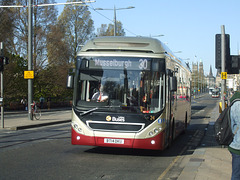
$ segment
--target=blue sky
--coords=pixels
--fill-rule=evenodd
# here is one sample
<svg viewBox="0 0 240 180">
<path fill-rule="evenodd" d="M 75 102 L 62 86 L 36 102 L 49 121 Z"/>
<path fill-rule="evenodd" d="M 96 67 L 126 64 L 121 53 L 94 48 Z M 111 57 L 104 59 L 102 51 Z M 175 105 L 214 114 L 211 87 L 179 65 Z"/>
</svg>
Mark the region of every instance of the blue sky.
<svg viewBox="0 0 240 180">
<path fill-rule="evenodd" d="M 240 13 L 240 0 L 147 0 L 96 0 L 96 2 L 90 4 L 90 9 L 96 31 L 102 24 L 109 24 L 113 18 L 113 11 L 109 11 L 107 10 L 95 12 L 92 8 L 106 8 L 110 9 L 115 7 L 118 8 L 125 8 L 129 6 L 134 6 L 134 9 L 118 10 L 116 14 L 117 20 L 121 21 L 125 30 L 127 36 L 134 36 L 138 35 L 143 36 L 148 36 L 165 35 L 157 38 L 163 42 L 174 52 L 181 51 L 181 53 L 175 54 L 184 59 L 189 59 L 190 64 L 201 61 L 203 62 L 205 75 L 209 74 L 210 66 L 211 64 L 214 75 L 216 74 L 215 63 L 215 34 L 221 34 L 221 25 L 225 25 L 225 32 L 230 35 L 230 41 L 231 55 L 237 55 L 240 41 L 240 25 L 239 21 Z M 68 0 L 55 0 L 58 3 L 65 2 Z M 57 6 L 60 12 L 64 6 Z"/>
</svg>

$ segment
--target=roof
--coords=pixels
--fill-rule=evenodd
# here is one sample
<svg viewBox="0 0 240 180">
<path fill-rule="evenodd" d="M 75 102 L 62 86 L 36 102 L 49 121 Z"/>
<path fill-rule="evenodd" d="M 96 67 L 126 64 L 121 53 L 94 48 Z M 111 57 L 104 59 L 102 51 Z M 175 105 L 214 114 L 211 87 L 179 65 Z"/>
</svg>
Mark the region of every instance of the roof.
<svg viewBox="0 0 240 180">
<path fill-rule="evenodd" d="M 101 37 L 95 38 L 89 41 L 88 42 L 81 50 L 81 52 L 94 51 L 101 51 L 105 50 L 112 51 L 132 51 L 154 53 L 158 54 L 162 54 L 166 52 L 166 49 L 161 41 L 158 40 L 153 38 L 141 37 L 137 37 L 113 36 L 109 36 L 111 37 L 103 36 L 105 37 Z"/>
</svg>

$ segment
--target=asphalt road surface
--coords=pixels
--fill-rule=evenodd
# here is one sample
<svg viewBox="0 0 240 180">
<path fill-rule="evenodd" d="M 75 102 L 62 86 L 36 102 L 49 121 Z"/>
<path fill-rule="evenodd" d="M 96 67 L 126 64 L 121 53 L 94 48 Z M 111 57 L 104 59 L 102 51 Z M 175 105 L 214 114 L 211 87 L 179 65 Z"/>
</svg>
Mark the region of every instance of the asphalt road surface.
<svg viewBox="0 0 240 180">
<path fill-rule="evenodd" d="M 219 99 L 212 99 L 210 95 L 206 95 L 201 98 L 192 100 L 192 118 L 191 123 L 186 133 L 180 136 L 176 139 L 171 147 L 163 151 L 156 151 L 129 149 L 109 148 L 85 146 L 75 146 L 71 145 L 71 138 L 70 123 L 67 123 L 53 126 L 15 131 L 5 130 L 0 130 L 0 179 L 59 179 L 79 179 L 83 180 L 108 179 L 121 180 L 125 179 L 132 180 L 148 180 L 167 179 L 167 177 L 177 177 L 181 172 L 184 167 L 181 166 L 181 159 L 186 155 L 192 153 L 196 147 L 200 144 L 203 137 L 205 128 L 207 125 L 210 117 L 209 115 Z"/>
</svg>

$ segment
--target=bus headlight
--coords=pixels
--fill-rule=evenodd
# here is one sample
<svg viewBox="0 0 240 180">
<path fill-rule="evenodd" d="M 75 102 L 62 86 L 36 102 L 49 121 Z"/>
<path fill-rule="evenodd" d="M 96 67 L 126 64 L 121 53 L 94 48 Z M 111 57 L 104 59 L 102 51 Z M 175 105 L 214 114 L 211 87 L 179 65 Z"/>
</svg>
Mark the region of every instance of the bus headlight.
<svg viewBox="0 0 240 180">
<path fill-rule="evenodd" d="M 74 129 L 77 129 L 79 127 L 77 126 L 79 125 L 75 124 L 73 125 Z"/>
<path fill-rule="evenodd" d="M 156 134 L 159 132 L 158 128 L 155 128 L 154 131 L 155 135 Z"/>
<path fill-rule="evenodd" d="M 148 136 L 152 136 L 151 137 L 156 135 L 160 133 L 162 131 L 162 127 L 157 127 L 155 128 L 148 133 Z"/>
<path fill-rule="evenodd" d="M 149 136 L 153 136 L 154 133 L 151 131 L 149 132 Z"/>
<path fill-rule="evenodd" d="M 73 123 L 72 122 L 72 126 L 76 132 L 83 134 L 83 131 L 81 127 L 78 126 L 80 125 Z"/>
</svg>

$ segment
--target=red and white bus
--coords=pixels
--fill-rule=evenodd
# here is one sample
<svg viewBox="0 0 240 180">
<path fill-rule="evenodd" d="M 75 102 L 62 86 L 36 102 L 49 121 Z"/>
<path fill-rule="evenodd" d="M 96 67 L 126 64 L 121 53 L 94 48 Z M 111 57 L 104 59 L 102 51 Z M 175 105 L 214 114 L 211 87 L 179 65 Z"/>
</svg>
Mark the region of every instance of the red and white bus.
<svg viewBox="0 0 240 180">
<path fill-rule="evenodd" d="M 158 39 L 139 37 L 103 37 L 93 39 L 86 44 L 77 55 L 77 62 L 74 77 L 69 79 L 75 79 L 73 84 L 70 80 L 68 84 L 74 88 L 73 106 L 72 113 L 72 145 L 83 145 L 113 147 L 162 150 L 171 144 L 174 138 L 187 128 L 191 115 L 191 91 L 190 87 L 191 77 L 191 72 L 188 66 L 180 59 L 176 57 Z"/>
</svg>

